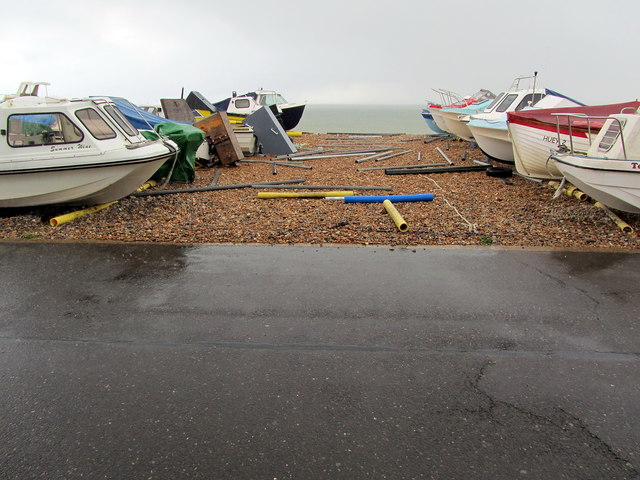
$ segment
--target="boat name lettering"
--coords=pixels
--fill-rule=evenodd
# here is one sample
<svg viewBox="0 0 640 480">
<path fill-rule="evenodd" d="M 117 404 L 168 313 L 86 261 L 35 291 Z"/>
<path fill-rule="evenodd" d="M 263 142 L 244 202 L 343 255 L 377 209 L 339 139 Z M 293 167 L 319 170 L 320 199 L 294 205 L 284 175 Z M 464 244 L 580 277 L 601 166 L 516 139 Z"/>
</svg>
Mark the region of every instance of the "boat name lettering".
<svg viewBox="0 0 640 480">
<path fill-rule="evenodd" d="M 555 144 L 559 143 L 559 141 L 557 137 L 549 136 L 545 136 L 547 135 L 543 136 L 543 141 L 544 141 Z M 564 139 L 560 141 L 560 144 L 565 145 L 566 143 L 566 139 Z"/>
<path fill-rule="evenodd" d="M 70 151 L 75 149 L 82 150 L 86 149 L 90 149 L 93 147 L 90 145 L 85 145 L 81 144 L 79 145 L 57 146 L 52 146 L 50 151 L 53 152 L 66 151 Z"/>
<path fill-rule="evenodd" d="M 640 169 L 640 162 L 631 162 L 631 168 L 634 169 Z"/>
<path fill-rule="evenodd" d="M 72 146 L 63 146 L 65 147 L 59 146 L 52 146 L 50 151 L 52 152 L 63 151 L 67 151 L 72 150 L 76 147 Z"/>
</svg>

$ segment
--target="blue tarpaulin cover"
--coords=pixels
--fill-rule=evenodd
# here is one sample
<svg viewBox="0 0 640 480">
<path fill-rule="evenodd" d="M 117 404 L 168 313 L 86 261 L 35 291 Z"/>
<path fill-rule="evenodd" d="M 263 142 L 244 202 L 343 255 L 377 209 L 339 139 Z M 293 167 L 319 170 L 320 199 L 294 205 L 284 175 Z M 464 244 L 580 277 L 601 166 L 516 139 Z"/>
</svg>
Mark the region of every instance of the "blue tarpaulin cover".
<svg viewBox="0 0 640 480">
<path fill-rule="evenodd" d="M 114 97 L 108 96 L 112 100 L 133 126 L 140 130 L 153 130 L 158 123 L 172 123 L 189 125 L 188 123 L 171 120 L 149 113 L 125 99 L 121 97 Z"/>
</svg>

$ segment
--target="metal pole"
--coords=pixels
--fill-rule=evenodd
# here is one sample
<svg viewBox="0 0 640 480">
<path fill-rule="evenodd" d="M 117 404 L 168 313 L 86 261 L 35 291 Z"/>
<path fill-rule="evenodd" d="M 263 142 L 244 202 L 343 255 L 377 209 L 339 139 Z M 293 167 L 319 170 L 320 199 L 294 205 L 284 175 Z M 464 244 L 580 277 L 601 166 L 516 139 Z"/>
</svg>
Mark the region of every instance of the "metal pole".
<svg viewBox="0 0 640 480">
<path fill-rule="evenodd" d="M 438 147 L 436 147 L 436 149 L 450 165 L 453 165 L 453 163 L 442 150 Z"/>
<path fill-rule="evenodd" d="M 486 166 L 477 165 L 475 166 L 458 166 L 450 167 L 434 168 L 412 169 L 389 169 L 385 170 L 385 174 L 390 175 L 418 174 L 444 173 L 451 172 L 463 172 L 482 171 L 486 171 Z"/>
<path fill-rule="evenodd" d="M 377 170 L 400 169 L 407 169 L 418 168 L 433 167 L 446 166 L 446 163 L 435 163 L 431 164 L 421 164 L 409 165 L 387 166 L 378 167 L 360 168 L 356 169 L 356 171 L 373 171 Z"/>
<path fill-rule="evenodd" d="M 380 157 L 375 160 L 376 162 L 385 160 L 399 156 L 409 153 L 413 152 L 413 150 L 407 150 L 405 151 L 404 151 L 388 155 Z"/>
</svg>

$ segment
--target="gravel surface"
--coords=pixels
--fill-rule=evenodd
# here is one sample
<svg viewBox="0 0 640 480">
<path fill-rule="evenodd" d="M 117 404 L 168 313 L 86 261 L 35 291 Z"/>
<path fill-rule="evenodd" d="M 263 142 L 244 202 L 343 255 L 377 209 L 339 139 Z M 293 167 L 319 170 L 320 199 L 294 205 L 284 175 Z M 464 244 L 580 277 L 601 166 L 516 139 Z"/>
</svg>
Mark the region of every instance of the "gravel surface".
<svg viewBox="0 0 640 480">
<path fill-rule="evenodd" d="M 78 209 L 66 207 L 0 210 L 0 240 L 74 240 L 185 243 L 311 244 L 318 245 L 339 244 L 407 246 L 464 245 L 581 248 L 585 247 L 635 250 L 640 248 L 640 215 L 615 212 L 635 231 L 626 234 L 600 209 L 589 200 L 583 201 L 564 195 L 554 199 L 554 191 L 546 182 L 538 183 L 515 175 L 505 179 L 488 176 L 485 171 L 399 175 L 386 175 L 384 170 L 358 171 L 358 169 L 414 164 L 449 163 L 437 149 L 441 150 L 455 166 L 471 166 L 485 159 L 483 153 L 469 143 L 441 139 L 425 144 L 425 136 L 405 135 L 379 136 L 306 134 L 292 139 L 299 149 L 351 150 L 365 148 L 394 148 L 408 153 L 381 161 L 371 160 L 355 163 L 368 155 L 295 161 L 291 164 L 313 167 L 306 169 L 277 165 L 259 163 L 247 162 L 234 167 L 198 168 L 195 182 L 188 185 L 172 183 L 163 189 L 179 189 L 224 185 L 306 179 L 294 189 L 246 188 L 152 196 L 130 196 L 102 210 L 56 227 L 49 225 L 50 218 Z M 347 186 L 391 187 L 391 191 L 355 190 L 354 195 L 388 195 L 432 193 L 436 196 L 432 202 L 396 203 L 396 208 L 409 226 L 408 232 L 400 232 L 382 205 L 298 198 L 258 199 L 257 192 L 308 192 L 304 185 L 330 186 L 332 191 Z M 246 160 L 272 160 L 274 156 L 251 156 Z"/>
</svg>

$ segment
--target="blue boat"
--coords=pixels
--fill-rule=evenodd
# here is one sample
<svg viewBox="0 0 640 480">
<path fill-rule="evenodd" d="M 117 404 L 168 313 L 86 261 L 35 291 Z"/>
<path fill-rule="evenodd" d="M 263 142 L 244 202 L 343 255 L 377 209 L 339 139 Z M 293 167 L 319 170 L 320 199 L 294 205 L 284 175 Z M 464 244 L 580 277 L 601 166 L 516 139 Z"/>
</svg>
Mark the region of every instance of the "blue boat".
<svg viewBox="0 0 640 480">
<path fill-rule="evenodd" d="M 442 135 L 447 133 L 438 127 L 434 119 L 428 106 L 422 110 L 421 114 L 427 126 L 427 135 Z"/>
</svg>

